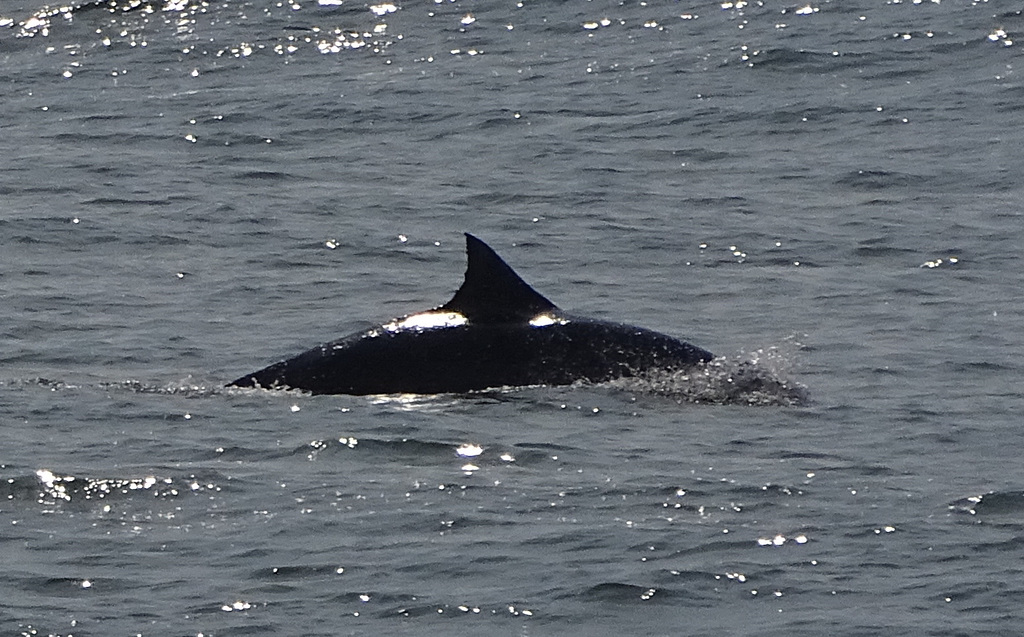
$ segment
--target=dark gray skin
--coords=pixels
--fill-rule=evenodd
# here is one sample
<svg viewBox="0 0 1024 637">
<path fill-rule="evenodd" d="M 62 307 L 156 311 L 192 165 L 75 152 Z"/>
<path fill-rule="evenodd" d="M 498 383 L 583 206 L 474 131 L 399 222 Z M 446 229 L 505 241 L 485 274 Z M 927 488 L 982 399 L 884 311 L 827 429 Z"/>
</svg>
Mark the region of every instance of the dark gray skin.
<svg viewBox="0 0 1024 637">
<path fill-rule="evenodd" d="M 435 310 L 413 315 L 326 344 L 233 381 L 229 386 L 297 389 L 317 394 L 330 394 L 459 393 L 490 388 L 537 385 L 567 385 L 578 381 L 599 382 L 651 372 L 687 370 L 714 358 L 710 352 L 661 333 L 638 327 L 566 314 L 524 282 L 489 246 L 467 233 L 468 264 L 465 281 L 451 301 Z"/>
</svg>

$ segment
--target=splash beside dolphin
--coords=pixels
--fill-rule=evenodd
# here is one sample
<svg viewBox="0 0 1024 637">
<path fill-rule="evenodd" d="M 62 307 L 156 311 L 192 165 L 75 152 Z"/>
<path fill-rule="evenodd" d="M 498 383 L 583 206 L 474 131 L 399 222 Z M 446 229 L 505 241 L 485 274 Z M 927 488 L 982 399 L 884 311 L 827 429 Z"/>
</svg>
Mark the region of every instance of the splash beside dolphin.
<svg viewBox="0 0 1024 637">
<path fill-rule="evenodd" d="M 318 394 L 420 394 L 459 393 L 492 388 L 538 385 L 566 385 L 581 381 L 596 383 L 658 371 L 669 372 L 690 369 L 714 358 L 710 352 L 672 337 L 640 327 L 581 317 L 566 313 L 527 284 L 483 241 L 466 233 L 468 265 L 463 284 L 450 301 L 433 310 L 409 315 L 328 343 L 235 380 L 228 386 L 296 389 Z"/>
</svg>

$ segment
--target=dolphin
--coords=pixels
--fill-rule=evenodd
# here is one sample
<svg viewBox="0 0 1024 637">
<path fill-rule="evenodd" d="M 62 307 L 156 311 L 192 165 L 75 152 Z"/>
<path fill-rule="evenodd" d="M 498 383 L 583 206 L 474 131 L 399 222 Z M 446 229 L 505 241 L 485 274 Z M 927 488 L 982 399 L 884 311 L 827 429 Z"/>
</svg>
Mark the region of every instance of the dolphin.
<svg viewBox="0 0 1024 637">
<path fill-rule="evenodd" d="M 314 394 L 419 394 L 462 393 L 493 388 L 544 385 L 567 385 L 582 381 L 596 383 L 659 371 L 687 370 L 715 358 L 710 352 L 667 335 L 635 326 L 567 314 L 531 287 L 483 241 L 466 232 L 468 266 L 463 283 L 451 300 L 435 309 L 408 315 L 322 345 L 232 381 L 228 386 L 300 390 Z"/>
</svg>

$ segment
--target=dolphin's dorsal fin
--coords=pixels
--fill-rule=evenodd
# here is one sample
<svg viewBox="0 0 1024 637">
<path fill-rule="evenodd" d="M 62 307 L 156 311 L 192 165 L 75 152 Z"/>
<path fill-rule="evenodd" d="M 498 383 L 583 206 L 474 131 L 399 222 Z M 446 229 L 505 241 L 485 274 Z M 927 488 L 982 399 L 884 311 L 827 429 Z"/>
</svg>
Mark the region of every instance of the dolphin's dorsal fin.
<svg viewBox="0 0 1024 637">
<path fill-rule="evenodd" d="M 461 313 L 471 322 L 479 323 L 526 322 L 541 313 L 558 309 L 553 303 L 537 292 L 513 271 L 486 243 L 466 232 L 468 263 L 464 282 L 451 300 L 439 309 Z"/>
</svg>

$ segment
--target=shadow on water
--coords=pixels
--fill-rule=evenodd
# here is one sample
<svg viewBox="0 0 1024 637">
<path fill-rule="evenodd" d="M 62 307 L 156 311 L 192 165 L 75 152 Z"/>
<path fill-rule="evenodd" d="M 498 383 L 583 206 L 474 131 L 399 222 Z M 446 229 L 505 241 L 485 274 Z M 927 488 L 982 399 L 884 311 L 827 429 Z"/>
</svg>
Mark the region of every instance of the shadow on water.
<svg viewBox="0 0 1024 637">
<path fill-rule="evenodd" d="M 808 387 L 788 377 L 793 357 L 782 348 L 771 347 L 750 353 L 741 353 L 731 357 L 720 357 L 692 369 L 675 371 L 654 371 L 639 376 L 622 378 L 595 385 L 582 381 L 565 388 L 569 390 L 594 387 L 669 398 L 678 403 L 721 405 L 780 406 L 802 406 L 809 402 Z M 35 386 L 57 391 L 88 389 L 90 385 L 106 391 L 198 398 L 220 396 L 267 396 L 300 397 L 308 394 L 298 390 L 222 387 L 220 383 L 195 382 L 190 376 L 179 381 L 157 384 L 134 379 L 79 384 L 71 381 L 41 377 L 0 381 L 0 386 L 25 388 Z M 374 404 L 384 404 L 415 411 L 442 411 L 456 407 L 465 400 L 501 403 L 529 398 L 529 389 L 537 387 L 502 387 L 460 394 L 419 395 L 409 394 L 368 396 Z"/>
</svg>

